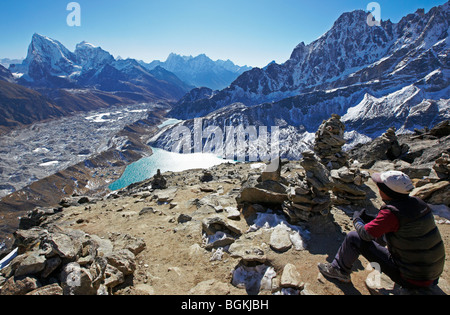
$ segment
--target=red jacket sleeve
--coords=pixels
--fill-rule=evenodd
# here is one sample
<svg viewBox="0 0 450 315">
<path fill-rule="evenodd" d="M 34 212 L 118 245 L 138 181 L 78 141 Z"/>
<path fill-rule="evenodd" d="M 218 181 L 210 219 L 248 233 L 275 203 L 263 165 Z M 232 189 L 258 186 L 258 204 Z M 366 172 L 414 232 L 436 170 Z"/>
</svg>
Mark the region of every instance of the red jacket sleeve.
<svg viewBox="0 0 450 315">
<path fill-rule="evenodd" d="M 385 234 L 398 231 L 399 227 L 399 222 L 397 217 L 390 210 L 386 209 L 381 209 L 378 215 L 374 220 L 364 226 L 366 230 L 372 237 L 377 238 L 381 237 Z"/>
</svg>

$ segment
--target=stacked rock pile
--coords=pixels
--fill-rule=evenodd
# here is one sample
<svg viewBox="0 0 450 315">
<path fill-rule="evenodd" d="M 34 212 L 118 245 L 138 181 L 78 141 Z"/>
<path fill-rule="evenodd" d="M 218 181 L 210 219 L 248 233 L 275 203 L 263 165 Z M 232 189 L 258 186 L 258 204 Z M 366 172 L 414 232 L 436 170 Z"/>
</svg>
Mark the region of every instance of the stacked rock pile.
<svg viewBox="0 0 450 315">
<path fill-rule="evenodd" d="M 333 203 L 336 205 L 363 205 L 366 199 L 366 191 L 362 187 L 367 180 L 368 180 L 370 176 L 367 172 L 362 172 L 359 168 L 355 167 L 351 167 L 349 168 L 345 166 L 341 168 L 336 170 L 331 170 L 331 176 L 334 182 L 332 191 L 333 189 L 334 198 Z"/>
<path fill-rule="evenodd" d="M 310 221 L 311 218 L 315 216 L 328 216 L 331 204 L 331 196 L 329 191 L 332 187 L 332 180 L 329 172 L 312 151 L 303 152 L 303 158 L 300 163 L 305 170 L 305 176 L 295 187 L 291 187 L 291 190 L 288 195 L 289 200 L 283 204 L 283 212 L 288 215 L 293 222 L 304 221 Z"/>
<path fill-rule="evenodd" d="M 358 167 L 350 167 L 347 153 L 343 152 L 342 148 L 346 141 L 344 138 L 345 126 L 340 120 L 340 116 L 333 114 L 329 120 L 323 122 L 316 134 L 314 150 L 326 167 L 331 170 L 331 175 L 333 182 L 332 190 L 334 195 L 333 203 L 337 205 L 349 205 L 353 204 L 360 205 L 366 198 L 366 192 L 360 187 L 368 180 L 369 175 L 360 171 Z M 391 142 L 396 142 L 395 130 L 389 129 L 385 137 Z M 393 135 L 395 139 L 391 139 Z"/>
<path fill-rule="evenodd" d="M 351 156 L 360 163 L 362 168 L 368 169 L 372 167 L 377 161 L 388 160 L 393 161 L 400 158 L 408 153 L 410 147 L 406 144 L 399 144 L 398 138 L 396 134 L 396 129 L 393 127 L 391 127 L 381 136 L 377 138 L 370 143 L 366 146 L 359 145 L 352 149 L 350 153 Z"/>
<path fill-rule="evenodd" d="M 161 172 L 158 168 L 157 173 L 158 174 L 155 174 L 151 181 L 151 185 L 152 189 L 166 189 L 167 187 L 167 181 L 164 176 L 162 176 Z"/>
<path fill-rule="evenodd" d="M 396 129 L 393 127 L 391 127 L 383 134 L 381 138 L 387 143 L 391 145 L 390 146 L 386 152 L 386 157 L 391 160 L 395 160 L 395 159 L 400 157 L 403 154 L 407 152 L 409 148 L 407 146 L 399 144 L 398 139 L 396 133 Z"/>
<path fill-rule="evenodd" d="M 411 193 L 412 195 L 420 198 L 430 204 L 440 205 L 444 204 L 445 205 L 450 206 L 450 155 L 444 152 L 435 162 L 436 163 L 432 166 L 437 176 L 433 177 L 425 177 L 420 181 L 416 185 L 416 189 Z"/>
<path fill-rule="evenodd" d="M 341 150 L 346 141 L 344 138 L 345 126 L 340 120 L 340 116 L 333 113 L 331 118 L 323 122 L 316 133 L 314 150 L 321 160 L 323 164 L 327 166 L 330 169 L 338 169 L 347 165 L 348 158 L 346 153 Z"/>
<path fill-rule="evenodd" d="M 442 156 L 436 160 L 434 165 L 433 168 L 435 171 L 438 177 L 443 180 L 447 180 L 450 179 L 450 155 L 446 153 L 442 153 Z"/>
</svg>

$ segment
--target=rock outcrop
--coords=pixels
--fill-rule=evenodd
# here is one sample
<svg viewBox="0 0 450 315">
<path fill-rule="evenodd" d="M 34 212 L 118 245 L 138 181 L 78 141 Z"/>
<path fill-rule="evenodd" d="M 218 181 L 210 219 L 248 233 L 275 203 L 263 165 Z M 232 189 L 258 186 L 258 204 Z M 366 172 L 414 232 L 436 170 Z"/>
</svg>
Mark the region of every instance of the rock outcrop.
<svg viewBox="0 0 450 315">
<path fill-rule="evenodd" d="M 14 234 L 15 239 L 14 246 L 18 248 L 18 255 L 12 260 L 8 266 L 1 270 L 1 275 L 6 279 L 0 290 L 0 295 L 107 295 L 112 293 L 115 287 L 125 283 L 126 277 L 132 275 L 136 268 L 136 256 L 145 249 L 146 245 L 143 240 L 135 238 L 127 234 L 111 234 L 109 239 L 103 239 L 95 235 L 90 235 L 82 231 L 67 228 L 62 229 L 56 225 L 51 224 L 46 228 L 35 226 L 25 230 L 17 230 Z M 44 214 L 37 209 L 30 212 L 29 217 L 40 217 L 43 223 L 48 221 L 41 218 L 53 215 L 48 212 Z"/>
<path fill-rule="evenodd" d="M 277 162 L 279 167 L 273 171 L 264 171 L 261 173 L 255 172 L 249 174 L 247 179 L 242 183 L 242 187 L 239 195 L 236 200 L 238 204 L 256 204 L 277 206 L 281 206 L 284 202 L 288 200 L 287 190 L 288 190 L 287 182 L 281 175 L 281 161 L 280 158 Z"/>
<path fill-rule="evenodd" d="M 392 161 L 399 158 L 403 155 L 407 153 L 409 149 L 408 145 L 404 144 L 399 144 L 398 139 L 395 128 L 390 128 L 381 136 L 372 141 L 369 145 L 358 146 L 349 153 L 353 159 L 358 161 L 361 165 L 361 168 L 371 168 L 377 161 L 388 160 Z"/>
</svg>

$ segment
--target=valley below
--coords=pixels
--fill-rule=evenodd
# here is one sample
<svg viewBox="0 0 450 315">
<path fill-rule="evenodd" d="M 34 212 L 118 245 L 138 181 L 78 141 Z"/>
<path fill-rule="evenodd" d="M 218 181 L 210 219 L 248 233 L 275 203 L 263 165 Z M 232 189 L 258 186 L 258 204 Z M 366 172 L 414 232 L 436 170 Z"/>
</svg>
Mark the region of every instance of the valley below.
<svg viewBox="0 0 450 315">
<path fill-rule="evenodd" d="M 18 217 L 37 206 L 56 206 L 62 198 L 77 195 L 102 193 L 107 190 L 109 184 L 120 178 L 127 165 L 152 154 L 151 148 L 146 145 L 147 137 L 158 130 L 158 125 L 162 123 L 162 115 L 166 110 L 166 105 L 157 103 L 151 104 L 145 103 L 116 107 L 83 113 L 49 121 L 36 123 L 25 128 L 12 131 L 0 138 L 0 219 L 0 240 L 8 240 L 11 232 L 16 228 Z"/>
<path fill-rule="evenodd" d="M 13 131 L 0 137 L 0 182 L 4 183 L 0 188 L 0 197 L 3 197 L 37 181 L 85 160 L 92 156 L 103 152 L 113 147 L 120 147 L 123 143 L 123 139 L 114 136 L 127 125 L 146 117 L 148 111 L 152 109 L 153 104 L 138 104 L 125 107 L 116 107 L 93 112 L 81 113 L 47 122 L 36 123 L 26 128 Z"/>
</svg>

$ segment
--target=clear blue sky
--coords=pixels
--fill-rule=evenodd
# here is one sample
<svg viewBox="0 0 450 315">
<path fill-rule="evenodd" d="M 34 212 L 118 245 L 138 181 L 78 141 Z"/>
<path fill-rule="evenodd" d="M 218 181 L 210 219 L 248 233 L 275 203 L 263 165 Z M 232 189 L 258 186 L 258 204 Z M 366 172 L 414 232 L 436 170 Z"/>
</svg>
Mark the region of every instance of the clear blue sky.
<svg viewBox="0 0 450 315">
<path fill-rule="evenodd" d="M 149 62 L 156 59 L 164 61 L 171 52 L 195 56 L 203 52 L 213 59 L 230 59 L 239 65 L 264 66 L 272 60 L 282 63 L 288 59 L 293 49 L 302 41 L 308 44 L 319 37 L 332 27 L 333 23 L 342 13 L 360 9 L 366 10 L 367 5 L 371 0 L 177 0 L 77 0 L 81 7 L 81 27 L 69 27 L 65 21 L 70 12 L 65 9 L 71 0 L 7 0 L 0 3 L 0 58 L 17 58 L 26 56 L 28 46 L 34 33 L 38 33 L 58 40 L 70 50 L 74 50 L 76 44 L 84 40 L 101 47 L 116 56 L 140 59 Z M 423 8 L 427 11 L 434 6 L 444 4 L 447 0 L 377 0 L 381 7 L 381 19 L 396 22 L 404 15 L 415 12 L 419 8 Z"/>
</svg>

